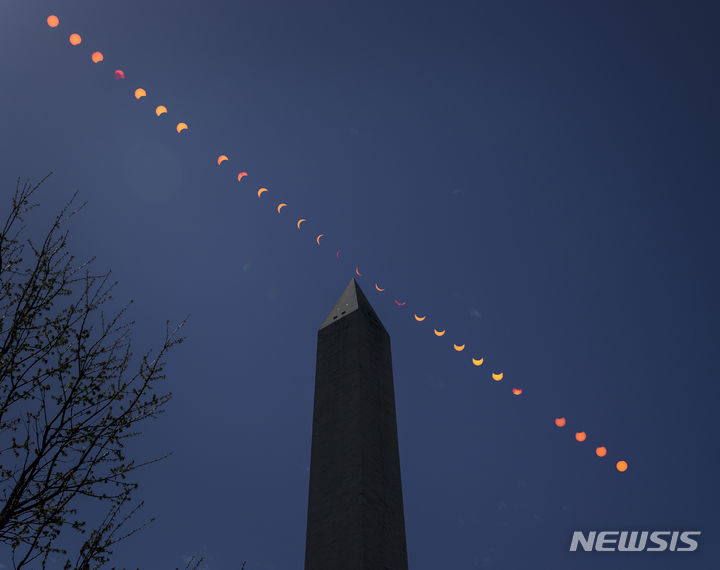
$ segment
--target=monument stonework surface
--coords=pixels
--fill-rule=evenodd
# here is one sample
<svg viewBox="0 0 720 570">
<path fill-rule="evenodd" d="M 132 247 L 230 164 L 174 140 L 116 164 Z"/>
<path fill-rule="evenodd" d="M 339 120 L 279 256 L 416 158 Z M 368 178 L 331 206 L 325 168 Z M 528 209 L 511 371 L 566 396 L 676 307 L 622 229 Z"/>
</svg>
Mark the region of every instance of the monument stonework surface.
<svg viewBox="0 0 720 570">
<path fill-rule="evenodd" d="M 318 332 L 306 545 L 305 570 L 404 570 L 408 569 L 391 354 L 390 337 L 354 278 L 343 293 Z"/>
</svg>

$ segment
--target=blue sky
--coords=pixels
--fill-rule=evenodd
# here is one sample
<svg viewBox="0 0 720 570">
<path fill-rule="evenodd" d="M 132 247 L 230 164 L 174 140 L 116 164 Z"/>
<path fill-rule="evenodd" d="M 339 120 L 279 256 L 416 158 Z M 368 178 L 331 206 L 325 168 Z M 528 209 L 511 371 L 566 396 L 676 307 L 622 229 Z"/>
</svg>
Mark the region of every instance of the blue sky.
<svg viewBox="0 0 720 570">
<path fill-rule="evenodd" d="M 159 342 L 166 321 L 190 316 L 187 341 L 170 358 L 167 385 L 174 395 L 167 413 L 134 444 L 138 458 L 173 450 L 175 455 L 139 476 L 146 510 L 157 522 L 117 549 L 117 566 L 173 569 L 187 554 L 205 555 L 207 567 L 281 570 L 303 567 L 316 332 L 358 265 L 361 285 L 391 335 L 409 559 L 413 570 L 448 568 L 559 568 L 709 568 L 718 562 L 717 481 L 718 275 L 718 6 L 711 2 L 443 2 L 135 1 L 3 2 L 0 6 L 0 182 L 7 201 L 18 177 L 37 179 L 54 171 L 43 192 L 41 216 L 49 217 L 76 189 L 89 205 L 73 226 L 72 244 L 79 257 L 93 256 L 120 281 L 118 297 L 132 298 L 138 347 Z M 700 550 L 691 554 L 596 554 L 567 552 L 575 529 L 701 529 Z M 56 31 L 44 24 L 50 12 L 62 18 Z M 81 47 L 67 44 L 71 31 L 83 35 Z M 613 468 L 620 457 L 631 463 L 624 475 Z M 469 353 L 485 357 L 482 368 L 472 367 Z M 607 445 L 607 459 L 594 457 L 594 446 Z M 101 65 L 89 62 L 96 48 L 106 55 Z M 191 125 L 181 136 L 172 127 L 180 120 Z M 490 381 L 491 369 L 505 372 L 503 382 Z M 580 429 L 589 433 L 585 445 L 572 439 Z M 168 116 L 154 117 L 156 104 L 168 106 Z M 147 88 L 148 97 L 136 102 L 134 88 Z M 567 417 L 567 429 L 554 427 L 555 416 Z M 421 326 L 412 319 L 413 311 L 429 315 Z M 214 161 L 221 152 L 231 157 L 220 169 Z M 452 342 L 467 343 L 466 353 L 452 351 Z M 239 169 L 250 174 L 240 185 L 234 178 Z M 125 70 L 126 80 L 113 80 L 116 67 Z M 439 340 L 432 326 L 449 331 Z"/>
</svg>

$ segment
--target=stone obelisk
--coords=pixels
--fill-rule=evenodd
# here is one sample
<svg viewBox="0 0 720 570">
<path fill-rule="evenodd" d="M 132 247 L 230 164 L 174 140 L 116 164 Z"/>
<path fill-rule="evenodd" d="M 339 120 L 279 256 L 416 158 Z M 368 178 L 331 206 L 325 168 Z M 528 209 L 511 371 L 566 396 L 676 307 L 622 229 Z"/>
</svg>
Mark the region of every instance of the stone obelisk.
<svg viewBox="0 0 720 570">
<path fill-rule="evenodd" d="M 354 278 L 349 284 L 318 331 L 305 564 L 305 570 L 404 570 L 408 568 L 391 355 L 390 337 Z"/>
</svg>

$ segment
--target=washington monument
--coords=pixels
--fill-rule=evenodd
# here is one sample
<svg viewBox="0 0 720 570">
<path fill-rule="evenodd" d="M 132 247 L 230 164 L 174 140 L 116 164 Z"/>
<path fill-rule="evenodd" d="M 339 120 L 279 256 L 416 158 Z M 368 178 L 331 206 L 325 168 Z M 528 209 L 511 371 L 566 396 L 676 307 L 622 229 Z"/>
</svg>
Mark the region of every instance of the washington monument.
<svg viewBox="0 0 720 570">
<path fill-rule="evenodd" d="M 305 563 L 305 570 L 404 570 L 408 568 L 391 355 L 390 337 L 357 283 L 353 278 L 318 331 Z"/>
</svg>

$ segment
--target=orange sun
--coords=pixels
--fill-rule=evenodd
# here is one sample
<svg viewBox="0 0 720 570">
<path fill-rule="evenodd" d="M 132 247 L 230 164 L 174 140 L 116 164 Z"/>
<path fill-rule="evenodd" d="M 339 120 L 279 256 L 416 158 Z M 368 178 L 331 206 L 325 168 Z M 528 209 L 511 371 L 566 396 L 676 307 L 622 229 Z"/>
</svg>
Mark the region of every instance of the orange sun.
<svg viewBox="0 0 720 570">
<path fill-rule="evenodd" d="M 47 19 L 47 25 L 52 28 L 56 28 L 59 24 L 59 18 L 55 15 L 49 15 Z"/>
<path fill-rule="evenodd" d="M 78 33 L 74 33 L 69 36 L 69 43 L 74 46 L 75 46 L 79 45 L 82 41 L 81 37 Z"/>
<path fill-rule="evenodd" d="M 104 57 L 102 53 L 98 51 L 92 52 L 91 59 L 93 63 L 98 63 L 103 61 Z"/>
<path fill-rule="evenodd" d="M 623 472 L 627 470 L 628 468 L 628 464 L 626 461 L 622 460 L 617 462 L 616 467 L 618 471 Z"/>
</svg>

